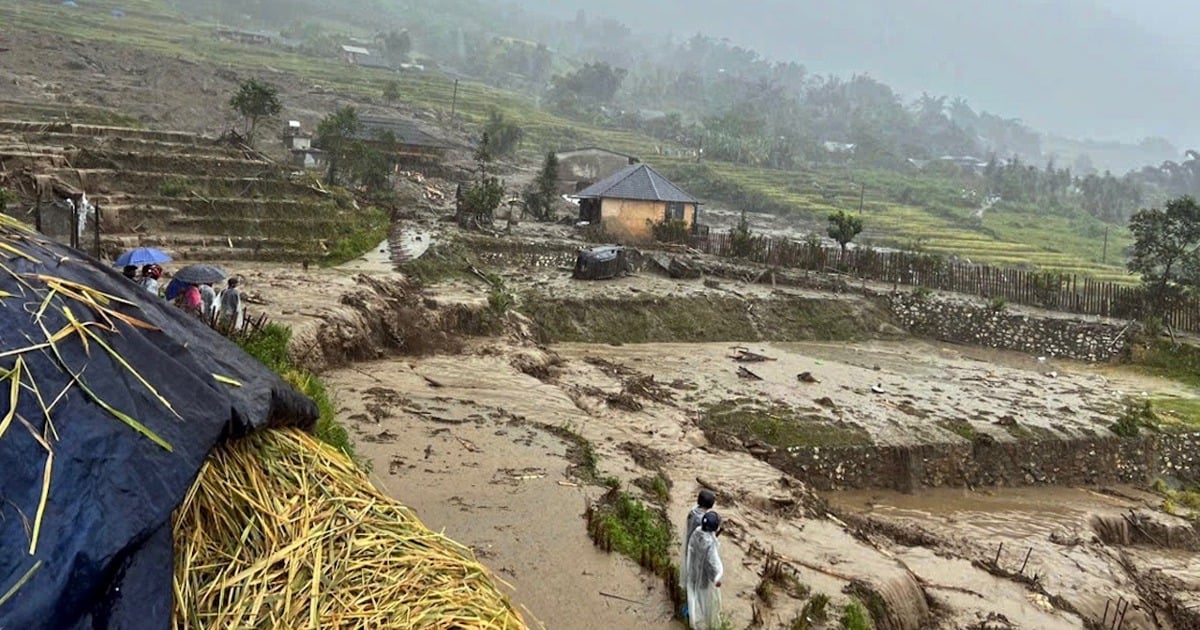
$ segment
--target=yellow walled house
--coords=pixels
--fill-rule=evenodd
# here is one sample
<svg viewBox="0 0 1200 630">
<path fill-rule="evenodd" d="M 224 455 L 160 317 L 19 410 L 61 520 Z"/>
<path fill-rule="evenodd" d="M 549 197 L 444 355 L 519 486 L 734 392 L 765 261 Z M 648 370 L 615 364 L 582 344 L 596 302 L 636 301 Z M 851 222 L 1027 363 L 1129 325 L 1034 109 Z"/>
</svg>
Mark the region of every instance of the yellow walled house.
<svg viewBox="0 0 1200 630">
<path fill-rule="evenodd" d="M 693 229 L 696 223 L 699 201 L 676 186 L 648 165 L 639 163 L 630 165 L 573 195 L 580 203 L 580 220 L 594 225 L 599 224 L 612 236 L 630 241 L 651 240 L 651 224 L 671 219 L 684 221 L 689 229 Z"/>
</svg>

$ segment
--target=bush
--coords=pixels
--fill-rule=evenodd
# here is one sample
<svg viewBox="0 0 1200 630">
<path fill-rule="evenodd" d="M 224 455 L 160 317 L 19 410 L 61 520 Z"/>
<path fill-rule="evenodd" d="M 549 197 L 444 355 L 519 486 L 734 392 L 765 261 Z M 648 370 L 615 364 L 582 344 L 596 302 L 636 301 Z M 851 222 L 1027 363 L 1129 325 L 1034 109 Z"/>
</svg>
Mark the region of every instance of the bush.
<svg viewBox="0 0 1200 630">
<path fill-rule="evenodd" d="M 158 191 L 161 196 L 168 197 L 176 197 L 185 195 L 191 190 L 191 182 L 185 178 L 176 176 L 170 176 L 159 182 Z"/>
<path fill-rule="evenodd" d="M 655 223 L 648 219 L 646 223 L 650 226 L 653 237 L 656 241 L 664 243 L 685 244 L 689 242 L 690 232 L 686 221 L 677 219 L 671 219 L 665 220 Z"/>
<path fill-rule="evenodd" d="M 857 599 L 853 599 L 844 607 L 840 622 L 840 627 L 844 630 L 873 630 L 873 624 L 863 604 Z"/>
<path fill-rule="evenodd" d="M 995 296 L 990 299 L 989 308 L 993 311 L 998 313 L 1004 311 L 1007 306 L 1007 302 L 1005 298 L 1001 296 Z"/>
<path fill-rule="evenodd" d="M 1143 427 L 1152 428 L 1157 425 L 1157 416 L 1154 411 L 1152 403 L 1148 400 L 1138 401 L 1130 399 L 1125 402 L 1124 411 L 1110 427 L 1113 432 L 1119 436 L 1127 438 L 1137 437 Z"/>
</svg>

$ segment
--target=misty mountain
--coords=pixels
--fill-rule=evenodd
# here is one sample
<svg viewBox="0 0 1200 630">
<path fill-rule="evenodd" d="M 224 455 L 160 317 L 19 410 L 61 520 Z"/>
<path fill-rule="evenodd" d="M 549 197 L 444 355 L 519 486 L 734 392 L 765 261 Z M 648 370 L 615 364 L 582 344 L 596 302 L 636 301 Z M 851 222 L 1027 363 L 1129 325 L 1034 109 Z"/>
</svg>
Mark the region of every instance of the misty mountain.
<svg viewBox="0 0 1200 630">
<path fill-rule="evenodd" d="M 1137 142 L 1147 136 L 1163 136 L 1187 147 L 1200 141 L 1200 121 L 1190 113 L 1200 89 L 1194 80 L 1197 63 L 1178 33 L 1165 33 L 1163 25 L 1200 14 L 1195 9 L 1158 7 L 1159 15 L 1140 7 L 1140 14 L 1158 15 L 1157 19 L 1134 20 L 1136 4 L 1129 0 L 750 0 L 734 4 L 719 0 L 608 0 L 602 5 L 581 0 L 522 0 L 518 5 L 533 13 L 551 13 L 568 19 L 582 9 L 588 16 L 617 18 L 641 34 L 685 39 L 698 31 L 724 38 L 774 59 L 804 63 L 813 73 L 866 73 L 889 84 L 910 98 L 925 92 L 965 97 L 979 108 L 1022 119 L 1036 129 L 1074 137 Z"/>
</svg>

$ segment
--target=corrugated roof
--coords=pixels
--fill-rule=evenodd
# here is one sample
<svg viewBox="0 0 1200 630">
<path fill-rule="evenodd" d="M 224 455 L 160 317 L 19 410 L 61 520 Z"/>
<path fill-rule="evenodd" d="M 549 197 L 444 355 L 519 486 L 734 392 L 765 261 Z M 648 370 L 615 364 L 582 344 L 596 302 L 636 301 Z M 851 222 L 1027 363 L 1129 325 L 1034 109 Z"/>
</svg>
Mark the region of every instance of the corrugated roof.
<svg viewBox="0 0 1200 630">
<path fill-rule="evenodd" d="M 354 54 L 363 55 L 369 55 L 370 51 L 365 48 L 356 46 L 346 45 L 342 45 L 341 48 L 343 52 Z"/>
<path fill-rule="evenodd" d="M 423 131 L 410 121 L 366 116 L 359 116 L 360 126 L 360 132 L 356 134 L 357 138 L 374 140 L 382 133 L 391 133 L 399 144 L 437 148 L 450 148 L 449 144 Z"/>
<path fill-rule="evenodd" d="M 700 203 L 696 199 L 673 184 L 647 164 L 633 164 L 575 194 L 576 198 L 611 198 L 682 203 Z"/>
</svg>

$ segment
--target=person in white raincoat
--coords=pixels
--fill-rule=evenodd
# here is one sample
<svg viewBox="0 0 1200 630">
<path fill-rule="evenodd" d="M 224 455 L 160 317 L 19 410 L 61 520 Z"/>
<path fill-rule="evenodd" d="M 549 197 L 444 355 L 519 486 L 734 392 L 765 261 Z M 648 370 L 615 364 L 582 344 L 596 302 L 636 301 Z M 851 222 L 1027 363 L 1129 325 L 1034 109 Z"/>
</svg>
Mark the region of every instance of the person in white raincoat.
<svg viewBox="0 0 1200 630">
<path fill-rule="evenodd" d="M 719 627 L 721 622 L 720 614 L 721 602 L 719 589 L 723 578 L 723 566 L 719 556 L 717 534 L 721 520 L 715 511 L 709 511 L 703 515 L 700 527 L 690 536 L 688 544 L 687 576 L 685 582 L 688 604 L 688 619 L 690 627 L 694 630 L 712 630 Z"/>
<path fill-rule="evenodd" d="M 700 527 L 702 516 L 715 506 L 715 495 L 711 490 L 703 489 L 698 496 L 696 505 L 691 508 L 687 514 L 684 533 L 682 540 L 682 548 L 680 562 L 680 584 L 686 583 L 688 560 L 688 543 L 693 532 Z"/>
</svg>

